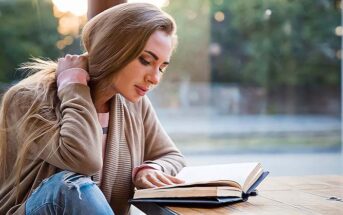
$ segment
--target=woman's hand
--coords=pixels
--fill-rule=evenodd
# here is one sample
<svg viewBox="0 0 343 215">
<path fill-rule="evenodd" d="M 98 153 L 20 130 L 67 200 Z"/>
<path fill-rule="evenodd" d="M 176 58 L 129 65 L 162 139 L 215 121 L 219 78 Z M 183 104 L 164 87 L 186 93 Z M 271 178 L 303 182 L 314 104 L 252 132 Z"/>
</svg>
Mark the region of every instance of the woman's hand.
<svg viewBox="0 0 343 215">
<path fill-rule="evenodd" d="M 159 170 L 153 169 L 141 169 L 136 175 L 133 183 L 137 188 L 141 188 L 141 189 L 158 187 L 176 184 L 180 184 L 185 183 L 184 181 L 175 177 L 166 174 Z"/>
<path fill-rule="evenodd" d="M 56 74 L 57 76 L 62 72 L 69 69 L 74 68 L 79 68 L 87 71 L 88 69 L 88 53 L 85 53 L 81 55 L 73 55 L 67 54 L 65 57 L 61 58 L 58 59 L 58 64 Z"/>
<path fill-rule="evenodd" d="M 71 55 L 67 54 L 64 58 L 59 58 L 56 73 L 57 82 L 58 90 L 59 91 L 69 84 L 74 83 L 78 83 L 86 85 L 89 79 L 89 75 L 87 71 L 88 65 L 88 54 L 86 53 L 82 55 Z"/>
</svg>

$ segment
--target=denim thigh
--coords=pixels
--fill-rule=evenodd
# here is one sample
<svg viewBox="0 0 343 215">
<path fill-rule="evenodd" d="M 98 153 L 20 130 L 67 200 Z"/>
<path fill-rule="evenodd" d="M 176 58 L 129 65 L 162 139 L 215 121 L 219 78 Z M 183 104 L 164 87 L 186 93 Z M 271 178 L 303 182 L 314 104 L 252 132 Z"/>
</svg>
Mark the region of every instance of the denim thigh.
<svg viewBox="0 0 343 215">
<path fill-rule="evenodd" d="M 63 171 L 58 173 L 57 173 L 46 179 L 35 189 L 26 202 L 26 208 L 25 210 L 27 215 L 40 214 L 52 214 L 50 215 L 59 214 L 71 215 L 78 214 L 114 214 L 102 192 L 98 187 L 91 179 L 92 178 L 83 175 L 68 171 Z"/>
</svg>

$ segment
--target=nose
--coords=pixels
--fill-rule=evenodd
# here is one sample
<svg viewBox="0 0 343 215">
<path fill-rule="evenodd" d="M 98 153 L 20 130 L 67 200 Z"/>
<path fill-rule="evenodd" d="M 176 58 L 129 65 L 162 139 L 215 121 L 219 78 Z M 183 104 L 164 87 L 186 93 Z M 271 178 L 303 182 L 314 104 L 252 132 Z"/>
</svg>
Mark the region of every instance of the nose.
<svg viewBox="0 0 343 215">
<path fill-rule="evenodd" d="M 146 81 L 154 85 L 158 85 L 160 81 L 161 77 L 161 75 L 159 70 L 158 68 L 153 70 L 148 74 L 147 73 L 146 80 Z"/>
</svg>

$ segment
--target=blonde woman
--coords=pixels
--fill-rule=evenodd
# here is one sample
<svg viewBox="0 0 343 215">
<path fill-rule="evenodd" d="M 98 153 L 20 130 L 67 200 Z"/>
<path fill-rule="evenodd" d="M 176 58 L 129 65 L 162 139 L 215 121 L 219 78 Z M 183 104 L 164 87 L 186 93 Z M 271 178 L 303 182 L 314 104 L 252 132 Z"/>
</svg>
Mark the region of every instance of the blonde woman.
<svg viewBox="0 0 343 215">
<path fill-rule="evenodd" d="M 9 89 L 2 98 L 0 121 L 0 214 L 126 214 L 129 210 L 128 199 L 133 195 L 134 187 L 147 188 L 183 182 L 173 176 L 184 166 L 184 160 L 182 155 L 162 128 L 148 99 L 145 95 L 153 87 L 159 84 L 162 75 L 169 63 L 172 51 L 175 45 L 175 23 L 170 16 L 153 5 L 140 3 L 124 3 L 109 9 L 99 14 L 87 23 L 82 32 L 82 40 L 88 55 L 67 55 L 56 63 L 43 61 L 28 64 L 24 67 L 36 72 Z"/>
</svg>

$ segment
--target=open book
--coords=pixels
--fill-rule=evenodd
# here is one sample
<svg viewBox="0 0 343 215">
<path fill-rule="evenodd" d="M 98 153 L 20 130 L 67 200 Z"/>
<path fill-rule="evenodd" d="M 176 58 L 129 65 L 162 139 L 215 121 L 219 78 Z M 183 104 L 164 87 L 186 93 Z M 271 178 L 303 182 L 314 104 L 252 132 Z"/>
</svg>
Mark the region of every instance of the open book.
<svg viewBox="0 0 343 215">
<path fill-rule="evenodd" d="M 202 166 L 184 167 L 176 177 L 183 179 L 186 183 L 156 188 L 136 190 L 132 202 L 149 202 L 172 203 L 191 203 L 195 204 L 199 203 L 218 204 L 246 200 L 252 193 L 258 185 L 268 174 L 268 172 L 264 172 L 261 164 L 256 162 L 252 163 L 238 163 L 215 165 Z"/>
</svg>

